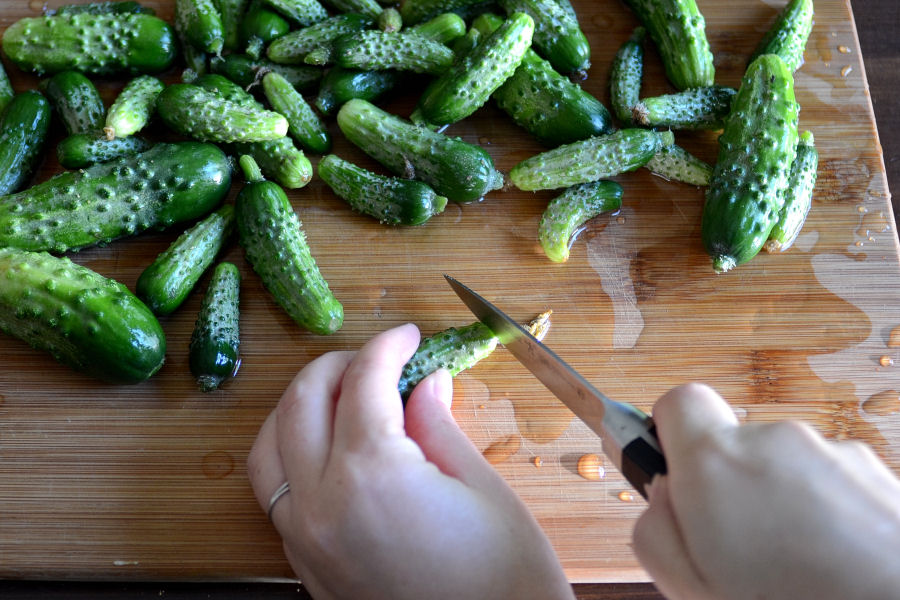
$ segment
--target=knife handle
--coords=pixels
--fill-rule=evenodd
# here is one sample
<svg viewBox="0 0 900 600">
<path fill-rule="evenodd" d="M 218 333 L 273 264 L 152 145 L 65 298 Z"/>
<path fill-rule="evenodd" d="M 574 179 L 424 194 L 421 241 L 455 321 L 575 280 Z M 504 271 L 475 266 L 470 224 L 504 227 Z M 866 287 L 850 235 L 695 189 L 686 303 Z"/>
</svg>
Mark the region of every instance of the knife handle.
<svg viewBox="0 0 900 600">
<path fill-rule="evenodd" d="M 655 474 L 665 475 L 667 471 L 666 460 L 660 449 L 655 425 L 651 425 L 642 436 L 635 438 L 622 449 L 622 458 L 621 471 L 623 475 L 646 500 L 647 497 L 646 487 L 650 482 Z"/>
</svg>

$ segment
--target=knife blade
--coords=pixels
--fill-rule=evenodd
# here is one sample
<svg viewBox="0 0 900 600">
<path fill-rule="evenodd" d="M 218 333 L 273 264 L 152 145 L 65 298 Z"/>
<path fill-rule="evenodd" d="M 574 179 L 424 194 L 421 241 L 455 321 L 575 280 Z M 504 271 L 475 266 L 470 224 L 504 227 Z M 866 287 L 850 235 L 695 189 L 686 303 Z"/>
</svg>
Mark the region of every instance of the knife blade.
<svg viewBox="0 0 900 600">
<path fill-rule="evenodd" d="M 456 293 L 477 318 L 497 335 L 502 345 L 508 350 L 560 400 L 601 438 L 604 453 L 641 495 L 647 498 L 646 487 L 655 474 L 666 474 L 666 463 L 650 416 L 629 404 L 612 400 L 598 390 L 550 349 L 490 302 L 459 281 L 445 274 L 445 278 Z"/>
</svg>

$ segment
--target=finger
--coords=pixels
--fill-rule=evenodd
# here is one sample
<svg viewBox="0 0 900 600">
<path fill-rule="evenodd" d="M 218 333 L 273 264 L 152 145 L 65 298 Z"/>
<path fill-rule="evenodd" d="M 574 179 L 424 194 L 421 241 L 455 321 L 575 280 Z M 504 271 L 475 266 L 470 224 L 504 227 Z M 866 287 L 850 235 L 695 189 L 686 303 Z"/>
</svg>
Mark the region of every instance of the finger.
<svg viewBox="0 0 900 600">
<path fill-rule="evenodd" d="M 702 384 L 692 383 L 677 387 L 665 394 L 658 400 L 653 409 L 653 417 L 661 445 L 666 455 L 676 459 L 691 453 L 695 444 L 715 431 L 739 425 L 737 419 L 730 407 L 712 388 Z"/>
<path fill-rule="evenodd" d="M 340 397 L 335 410 L 334 441 L 335 450 L 365 446 L 374 441 L 378 442 L 386 436 L 405 436 L 403 425 L 403 407 L 398 390 L 398 384 L 402 369 L 417 348 L 419 341 L 419 330 L 411 323 L 382 332 L 374 337 L 362 347 L 346 370 L 341 384 Z"/>
<path fill-rule="evenodd" d="M 248 476 L 255 496 L 260 506 L 264 512 L 268 512 L 270 499 L 275 491 L 286 479 L 278 448 L 276 429 L 276 416 L 273 410 L 268 416 L 261 427 L 248 456 L 247 462 Z M 284 503 L 279 501 L 272 513 L 273 523 L 283 507 L 277 506 Z M 285 519 L 278 518 L 280 522 Z"/>
</svg>

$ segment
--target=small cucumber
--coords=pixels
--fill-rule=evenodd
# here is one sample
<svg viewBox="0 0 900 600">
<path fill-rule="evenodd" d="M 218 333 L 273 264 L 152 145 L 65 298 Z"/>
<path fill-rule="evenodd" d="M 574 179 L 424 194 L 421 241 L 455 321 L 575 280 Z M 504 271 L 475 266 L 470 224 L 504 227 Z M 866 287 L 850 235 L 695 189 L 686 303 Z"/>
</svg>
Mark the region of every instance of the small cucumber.
<svg viewBox="0 0 900 600">
<path fill-rule="evenodd" d="M 204 215 L 219 204 L 229 189 L 231 178 L 230 165 L 224 153 L 214 145 L 195 142 L 158 143 L 146 152 L 75 171 L 67 171 L 20 192 L 0 198 L 0 245 L 35 251 L 45 250 L 59 253 L 105 243 L 152 228 L 163 228 Z"/>
<path fill-rule="evenodd" d="M 28 90 L 15 95 L 0 115 L 0 196 L 17 191 L 30 179 L 41 158 L 48 134 L 51 117 L 51 107 L 46 97 L 36 90 Z"/>
<path fill-rule="evenodd" d="M 149 121 L 155 106 L 158 97 L 165 87 L 162 81 L 152 75 L 142 75 L 131 80 L 122 90 L 108 110 L 106 114 L 104 131 L 108 139 L 130 136 L 144 128 Z"/>
<path fill-rule="evenodd" d="M 724 272 L 753 258 L 762 248 L 778 220 L 784 201 L 784 192 L 797 151 L 799 107 L 795 99 L 791 69 L 777 55 L 767 54 L 757 58 L 746 71 L 719 140 L 719 154 L 707 189 L 701 224 L 701 233 L 704 246 L 712 258 L 714 271 Z"/>
<path fill-rule="evenodd" d="M 234 264 L 227 262 L 222 262 L 215 267 L 195 324 L 189 347 L 189 363 L 192 374 L 196 377 L 199 388 L 204 392 L 212 392 L 229 379 L 235 376 L 240 366 L 239 349 L 239 312 L 240 272 Z"/>
<path fill-rule="evenodd" d="M 722 128 L 731 108 L 731 104 L 736 93 L 736 89 L 726 86 L 714 85 L 708 87 L 694 88 L 675 93 L 646 98 L 637 103 L 632 110 L 632 119 L 635 124 L 647 127 L 687 130 L 718 130 Z"/>
<path fill-rule="evenodd" d="M 253 1 L 239 24 L 239 47 L 246 50 L 249 55 L 254 58 L 259 58 L 262 47 L 290 33 L 290 24 L 276 12 L 266 8 L 261 2 Z"/>
<path fill-rule="evenodd" d="M 543 214 L 539 224 L 538 239 L 548 258 L 554 262 L 564 262 L 568 260 L 571 245 L 586 222 L 604 212 L 616 211 L 621 207 L 623 191 L 620 185 L 612 181 L 598 181 L 575 185 L 568 188 L 550 202 Z"/>
<path fill-rule="evenodd" d="M 9 248 L 1 248 L 0 256 L 0 330 L 27 343 L 37 349 L 49 352 L 56 360 L 88 375 L 113 383 L 134 384 L 145 380 L 158 371 L 164 362 L 166 343 L 164 332 L 156 318 L 124 285 L 64 258 Z"/>
<path fill-rule="evenodd" d="M 467 13 L 470 8 L 475 7 L 480 7 L 485 3 L 484 0 L 403 0 L 400 4 L 400 12 L 404 23 L 408 25 L 415 25 L 432 18 L 442 13 Z"/>
<path fill-rule="evenodd" d="M 302 96 L 290 83 L 277 73 L 269 72 L 263 78 L 262 82 L 265 95 L 274 110 L 285 116 L 289 124 L 289 133 L 300 145 L 303 149 L 320 154 L 328 152 L 331 148 L 331 137 L 327 129 L 321 120 Z"/>
<path fill-rule="evenodd" d="M 672 144 L 663 148 L 643 166 L 653 173 L 665 179 L 678 181 L 698 186 L 707 186 L 712 172 L 712 167 L 676 144 Z"/>
<path fill-rule="evenodd" d="M 486 194 L 503 186 L 503 175 L 495 169 L 491 156 L 481 147 L 418 126 L 390 114 L 363 100 L 354 99 L 344 103 L 337 116 L 338 126 L 349 140 L 396 174 L 427 183 L 439 194 L 455 202 L 471 202 L 481 199 Z"/>
<path fill-rule="evenodd" d="M 785 200 L 776 224 L 773 228 L 765 245 L 767 252 L 783 252 L 793 245 L 803 226 L 811 206 L 813 192 L 817 178 L 818 152 L 815 147 L 813 133 L 806 131 L 800 135 L 796 156 L 792 164 L 785 193 Z"/>
<path fill-rule="evenodd" d="M 613 60 L 610 73 L 610 102 L 614 113 L 621 123 L 627 126 L 632 124 L 632 109 L 639 102 L 643 75 L 643 63 L 644 51 L 643 47 L 646 31 L 643 27 L 637 27 L 627 41 L 620 46 Z"/>
<path fill-rule="evenodd" d="M 807 41 L 812 29 L 814 13 L 813 0 L 791 0 L 780 13 L 751 56 L 750 63 L 762 54 L 776 54 L 787 64 L 789 69 L 793 72 L 800 68 L 804 61 L 803 55 Z"/>
<path fill-rule="evenodd" d="M 206 53 L 213 54 L 220 54 L 224 46 L 224 30 L 220 13 L 213 0 L 175 0 L 175 26 L 189 44 Z"/>
<path fill-rule="evenodd" d="M 305 27 L 324 20 L 328 17 L 328 13 L 324 7 L 316 0 L 264 0 L 264 3 L 285 17 L 293 24 L 300 27 Z"/>
<path fill-rule="evenodd" d="M 534 21 L 534 45 L 537 51 L 552 64 L 555 69 L 564 74 L 575 73 L 585 73 L 590 66 L 590 45 L 577 20 L 572 18 L 557 0 L 499 0 L 499 3 L 509 16 L 519 12 L 527 13 Z"/>
<path fill-rule="evenodd" d="M 0 113 L 7 106 L 14 96 L 15 93 L 5 69 L 0 62 Z"/>
<path fill-rule="evenodd" d="M 137 13 L 154 15 L 155 11 L 152 8 L 141 5 L 139 2 L 127 0 L 115 0 L 106 1 L 92 2 L 84 4 L 72 4 L 59 7 L 54 14 L 61 16 L 84 13 L 96 15 Z"/>
<path fill-rule="evenodd" d="M 104 133 L 76 133 L 61 140 L 57 146 L 57 157 L 60 165 L 67 169 L 80 169 L 97 163 L 101 163 L 146 151 L 152 146 L 150 142 L 138 136 L 119 137 L 110 140 Z"/>
<path fill-rule="evenodd" d="M 227 203 L 185 231 L 142 272 L 137 281 L 135 290 L 138 297 L 157 315 L 169 315 L 182 304 L 208 267 L 213 263 L 234 228 L 234 208 Z"/>
<path fill-rule="evenodd" d="M 428 20 L 405 27 L 400 33 L 406 35 L 413 34 L 422 36 L 439 43 L 444 44 L 448 44 L 466 34 L 466 24 L 464 19 L 458 15 L 452 12 L 440 13 Z"/>
<path fill-rule="evenodd" d="M 454 61 L 454 52 L 444 45 L 419 35 L 402 35 L 375 30 L 365 30 L 340 37 L 334 41 L 334 57 L 335 63 L 345 68 L 376 70 L 392 69 L 437 75 L 448 69 Z"/>
<path fill-rule="evenodd" d="M 336 332 L 343 324 L 343 307 L 334 296 L 316 264 L 302 230 L 302 225 L 282 188 L 275 183 L 263 180 L 252 158 L 244 154 L 239 161 L 248 181 L 237 196 L 235 212 L 240 241 L 248 261 L 259 276 L 272 297 L 298 325 L 316 334 L 327 335 Z"/>
<path fill-rule="evenodd" d="M 325 0 L 325 3 L 338 13 L 354 13 L 366 16 L 374 20 L 378 18 L 383 10 L 380 4 L 375 0 Z"/>
<path fill-rule="evenodd" d="M 402 17 L 397 9 L 392 7 L 388 7 L 381 10 L 376 19 L 376 25 L 379 30 L 391 33 L 399 32 L 402 29 L 403 25 Z"/>
<path fill-rule="evenodd" d="M 44 92 L 56 111 L 68 134 L 86 133 L 99 131 L 102 127 L 106 111 L 103 101 L 95 85 L 85 76 L 81 73 L 76 71 L 62 71 L 47 79 L 42 87 Z"/>
<path fill-rule="evenodd" d="M 233 51 L 238 48 L 239 38 L 239 30 L 242 20 L 247 17 L 248 0 L 214 0 L 215 5 L 221 20 L 223 35 L 223 49 Z"/>
<path fill-rule="evenodd" d="M 291 32 L 273 41 L 267 49 L 266 53 L 269 60 L 281 64 L 302 64 L 306 56 L 314 50 L 323 46 L 331 46 L 338 37 L 365 29 L 371 26 L 373 22 L 371 18 L 366 16 L 352 13 L 335 15 L 317 23 Z"/>
<path fill-rule="evenodd" d="M 667 77 L 678 90 L 683 90 L 700 87 L 708 87 L 714 84 L 715 72 L 713 58 L 705 32 L 705 20 L 698 8 L 695 0 L 625 0 L 644 26 L 655 44 L 663 63 Z"/>
<path fill-rule="evenodd" d="M 223 57 L 216 57 L 211 60 L 210 65 L 211 72 L 222 75 L 243 87 L 248 88 L 257 83 L 265 72 L 272 71 L 279 73 L 300 91 L 310 89 L 321 80 L 323 72 L 321 68 L 304 65 L 284 65 L 263 59 L 254 59 L 248 55 L 236 54 L 229 54 Z"/>
<path fill-rule="evenodd" d="M 674 143 L 674 137 L 671 131 L 659 132 L 641 129 L 623 129 L 608 135 L 593 137 L 556 148 L 521 161 L 510 172 L 510 180 L 521 190 L 532 191 L 567 187 L 611 177 L 617 174 L 634 170 L 644 165 L 664 147 Z"/>
<path fill-rule="evenodd" d="M 534 27 L 534 20 L 525 12 L 517 12 L 504 21 L 498 28 L 430 84 L 420 98 L 412 117 L 413 122 L 422 123 L 437 127 L 454 123 L 472 114 L 486 102 L 492 93 L 514 73 L 531 44 Z"/>
<path fill-rule="evenodd" d="M 438 195 L 426 184 L 417 181 L 379 175 L 361 168 L 332 154 L 322 158 L 318 165 L 318 174 L 327 185 L 356 211 L 378 219 L 381 223 L 393 225 L 421 225 L 433 216 L 442 212 L 447 205 L 447 198 Z"/>
<path fill-rule="evenodd" d="M 276 112 L 231 102 L 214 93 L 192 84 L 177 83 L 168 86 L 157 96 L 156 111 L 164 123 L 175 132 L 202 141 L 218 142 L 253 141 L 271 140 L 285 136 L 288 130 L 288 123 L 284 116 Z"/>
<path fill-rule="evenodd" d="M 315 101 L 315 106 L 325 115 L 332 115 L 347 101 L 356 98 L 372 102 L 376 101 L 395 87 L 402 77 L 402 72 L 387 70 L 382 71 L 370 70 L 346 69 L 336 66 L 328 70 L 322 82 Z"/>
<path fill-rule="evenodd" d="M 102 75 L 151 73 L 163 71 L 171 66 L 176 56 L 177 46 L 175 33 L 170 25 L 155 16 L 147 14 L 100 14 L 79 13 L 65 16 L 48 16 L 20 19 L 4 31 L 2 39 L 2 49 L 18 68 L 38 74 L 53 73 L 65 70 L 76 70 L 86 74 Z"/>
</svg>

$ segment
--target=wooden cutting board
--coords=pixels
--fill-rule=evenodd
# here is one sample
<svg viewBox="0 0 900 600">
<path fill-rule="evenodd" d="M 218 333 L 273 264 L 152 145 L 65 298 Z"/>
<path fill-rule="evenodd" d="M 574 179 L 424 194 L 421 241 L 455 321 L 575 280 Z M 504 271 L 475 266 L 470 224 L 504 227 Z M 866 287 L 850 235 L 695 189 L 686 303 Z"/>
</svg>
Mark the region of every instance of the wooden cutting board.
<svg viewBox="0 0 900 600">
<path fill-rule="evenodd" d="M 318 180 L 290 193 L 320 267 L 346 311 L 345 327 L 332 337 L 318 337 L 299 330 L 271 300 L 236 246 L 224 255 L 242 268 L 242 367 L 237 378 L 213 394 L 199 394 L 187 368 L 187 345 L 199 305 L 199 293 L 163 322 L 169 346 L 165 368 L 151 380 L 133 387 L 103 385 L 71 371 L 15 339 L 0 340 L 0 577 L 120 579 L 291 578 L 278 537 L 252 496 L 245 471 L 245 459 L 259 426 L 295 372 L 323 351 L 357 348 L 375 332 L 412 320 L 427 334 L 473 320 L 440 275 L 451 273 L 523 321 L 550 307 L 554 324 L 545 342 L 609 395 L 649 410 L 658 396 L 677 383 L 700 379 L 718 388 L 745 422 L 803 419 L 831 438 L 868 441 L 894 470 L 900 470 L 900 338 L 892 334 L 900 324 L 898 243 L 865 75 L 848 0 L 816 0 L 816 22 L 796 84 L 801 127 L 814 132 L 821 159 L 814 206 L 796 246 L 784 255 L 762 255 L 727 275 L 715 275 L 698 239 L 703 190 L 638 171 L 616 177 L 626 190 L 621 211 L 598 217 L 580 234 L 567 264 L 550 264 L 536 243 L 537 220 L 553 193 L 495 192 L 478 204 L 453 205 L 421 228 L 390 228 L 353 213 Z M 600 452 L 600 440 L 556 401 L 507 353 L 501 350 L 455 380 L 454 413 L 463 428 L 532 509 L 552 540 L 572 581 L 634 581 L 647 579 L 630 550 L 630 530 L 645 503 L 619 499 L 629 486 L 603 458 L 604 477 L 592 482 L 577 474 L 580 456 Z M 716 60 L 718 83 L 737 86 L 747 57 L 783 2 L 699 0 Z M 574 1 L 593 49 L 593 65 L 583 87 L 606 102 L 610 60 L 638 22 L 620 0 Z M 447 132 L 485 147 L 503 171 L 543 149 L 490 104 Z M 148 234 L 77 254 L 73 259 L 132 287 L 143 268 L 181 231 Z M 716 157 L 716 133 L 676 134 L 679 143 L 711 163 Z M 654 50 L 647 47 L 644 96 L 670 91 Z M 21 17 L 39 15 L 43 1 L 0 4 L 0 29 Z M 378 167 L 342 139 L 332 121 L 336 152 L 371 168 Z M 413 93 L 387 101 L 386 108 L 407 117 L 417 96 Z M 38 84 L 6 63 L 18 91 Z M 97 82 L 108 103 L 125 81 Z M 146 2 L 170 21 L 173 2 Z M 50 156 L 36 178 L 45 179 L 60 169 Z"/>
</svg>

